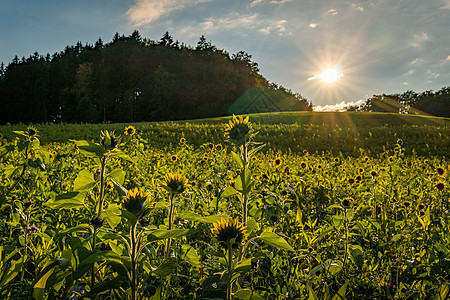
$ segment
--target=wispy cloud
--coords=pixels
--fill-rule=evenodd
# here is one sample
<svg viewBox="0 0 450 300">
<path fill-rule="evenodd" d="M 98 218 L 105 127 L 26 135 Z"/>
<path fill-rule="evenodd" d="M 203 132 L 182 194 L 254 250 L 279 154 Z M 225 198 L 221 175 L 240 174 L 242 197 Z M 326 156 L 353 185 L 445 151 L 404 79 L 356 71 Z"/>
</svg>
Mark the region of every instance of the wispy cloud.
<svg viewBox="0 0 450 300">
<path fill-rule="evenodd" d="M 423 43 L 430 40 L 430 39 L 427 33 L 425 32 L 421 32 L 413 35 L 414 39 L 414 42 L 412 44 L 413 47 L 418 47 L 422 46 Z"/>
<path fill-rule="evenodd" d="M 440 7 L 442 9 L 449 9 L 450 11 L 450 0 L 444 0 L 443 3 L 444 1 L 444 6 Z"/>
<path fill-rule="evenodd" d="M 354 102 L 344 102 L 344 101 L 340 103 L 332 105 L 316 106 L 313 107 L 314 112 L 315 111 L 322 112 L 335 112 L 344 111 L 348 110 L 349 107 L 354 106 L 358 106 L 364 103 L 365 101 L 361 99 L 361 100 Z"/>
<path fill-rule="evenodd" d="M 309 26 L 311 28 L 315 28 L 319 25 L 316 23 L 310 23 Z"/>
<path fill-rule="evenodd" d="M 352 4 L 352 8 L 353 8 L 359 11 L 364 11 L 364 8 L 363 7 L 358 5 L 354 3 Z"/>
<path fill-rule="evenodd" d="M 415 59 L 408 64 L 410 65 L 415 65 L 423 62 L 424 61 L 423 58 L 417 58 Z"/>
<path fill-rule="evenodd" d="M 286 20 L 281 20 L 277 21 L 272 21 L 272 23 L 270 25 L 260 29 L 259 31 L 265 34 L 269 34 L 273 32 L 274 31 L 278 32 L 281 36 L 286 30 L 286 26 L 287 22 Z"/>
<path fill-rule="evenodd" d="M 131 23 L 135 26 L 138 27 L 149 24 L 158 19 L 162 16 L 167 14 L 173 11 L 183 9 L 183 8 L 205 2 L 209 2 L 211 0 L 135 0 L 135 3 L 130 7 L 126 13 L 126 15 Z"/>
<path fill-rule="evenodd" d="M 448 62 L 450 62 L 450 56 L 449 54 L 445 60 Z"/>
<path fill-rule="evenodd" d="M 336 9 L 329 9 L 326 14 L 329 15 L 337 15 L 338 13 Z"/>
</svg>

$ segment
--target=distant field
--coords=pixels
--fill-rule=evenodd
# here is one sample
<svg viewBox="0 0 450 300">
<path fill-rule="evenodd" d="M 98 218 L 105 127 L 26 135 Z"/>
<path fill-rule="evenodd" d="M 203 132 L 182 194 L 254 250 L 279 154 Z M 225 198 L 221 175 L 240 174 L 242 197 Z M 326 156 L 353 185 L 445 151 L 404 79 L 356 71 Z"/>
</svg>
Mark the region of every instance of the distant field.
<svg viewBox="0 0 450 300">
<path fill-rule="evenodd" d="M 427 116 L 380 113 L 337 112 L 283 112 L 273 113 L 251 114 L 250 118 L 259 132 L 258 139 L 267 144 L 266 151 L 270 149 L 276 149 L 280 151 L 301 151 L 306 150 L 312 153 L 329 152 L 358 157 L 363 149 L 368 155 L 376 155 L 392 147 L 399 138 L 405 141 L 406 154 L 411 154 L 413 149 L 418 155 L 444 156 L 450 148 L 450 119 Z M 70 139 L 83 139 L 97 141 L 100 130 L 114 130 L 118 133 L 122 133 L 125 127 L 133 124 L 153 146 L 162 147 L 170 147 L 177 144 L 180 138 L 184 137 L 193 145 L 197 147 L 205 143 L 205 137 L 209 138 L 211 142 L 217 143 L 222 142 L 221 133 L 223 126 L 232 117 L 221 117 L 205 119 L 184 121 L 113 124 L 39 124 L 34 126 L 39 130 L 41 143 L 45 144 L 55 142 L 63 143 Z M 12 131 L 25 129 L 27 125 L 0 126 L 0 132 L 6 140 L 13 140 L 16 136 Z"/>
</svg>

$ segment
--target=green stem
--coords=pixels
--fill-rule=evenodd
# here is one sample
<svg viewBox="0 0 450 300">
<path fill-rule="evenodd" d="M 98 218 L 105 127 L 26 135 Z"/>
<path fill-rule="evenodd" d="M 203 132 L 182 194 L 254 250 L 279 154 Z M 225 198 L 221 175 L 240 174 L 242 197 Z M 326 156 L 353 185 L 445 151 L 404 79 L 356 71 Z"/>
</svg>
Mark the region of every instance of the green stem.
<svg viewBox="0 0 450 300">
<path fill-rule="evenodd" d="M 348 252 L 348 227 L 346 213 L 346 209 L 344 209 L 344 257 L 343 266 L 342 268 L 345 274 L 346 271 L 345 269 L 346 265 Z"/>
<path fill-rule="evenodd" d="M 169 199 L 170 203 L 168 221 L 168 230 L 171 230 L 173 225 L 174 214 L 175 206 L 175 198 L 174 194 L 170 193 Z M 169 257 L 169 253 L 171 245 L 172 240 L 173 239 L 169 238 L 166 243 L 165 252 L 165 257 L 166 259 Z"/>
<path fill-rule="evenodd" d="M 136 300 L 137 299 L 138 275 L 137 265 L 138 253 L 137 254 L 138 248 L 136 236 L 136 229 L 137 223 L 136 223 L 132 225 L 131 225 L 130 229 L 131 249 L 130 257 L 131 263 L 131 285 L 132 293 L 131 298 L 132 300 Z"/>
<path fill-rule="evenodd" d="M 97 214 L 98 217 L 100 217 L 102 212 L 104 199 L 104 193 L 105 179 L 105 175 L 106 163 L 108 158 L 107 156 L 103 156 L 101 160 L 101 170 L 100 177 L 99 204 Z"/>
<path fill-rule="evenodd" d="M 91 291 L 94 288 L 95 284 L 95 262 L 92 266 L 91 271 Z M 97 229 L 98 228 L 94 227 L 94 230 L 92 238 L 92 251 L 94 251 L 96 247 L 96 241 Z"/>
<path fill-rule="evenodd" d="M 242 205 L 243 209 L 243 222 L 244 226 L 247 226 L 248 212 L 248 194 L 246 193 L 244 194 L 243 195 L 243 201 Z"/>
<path fill-rule="evenodd" d="M 228 247 L 228 273 L 227 292 L 227 300 L 231 300 L 232 298 L 232 258 L 233 254 L 232 251 L 232 247 L 230 244 Z"/>
</svg>

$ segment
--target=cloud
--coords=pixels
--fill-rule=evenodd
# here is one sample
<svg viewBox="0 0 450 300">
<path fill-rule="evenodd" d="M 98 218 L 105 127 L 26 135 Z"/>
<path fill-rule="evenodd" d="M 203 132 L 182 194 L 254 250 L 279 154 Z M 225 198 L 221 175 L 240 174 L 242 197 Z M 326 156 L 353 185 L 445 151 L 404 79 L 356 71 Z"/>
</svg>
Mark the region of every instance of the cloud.
<svg viewBox="0 0 450 300">
<path fill-rule="evenodd" d="M 410 65 L 415 65 L 423 62 L 425 60 L 422 58 L 417 58 L 415 59 L 408 64 Z"/>
<path fill-rule="evenodd" d="M 309 26 L 311 28 L 315 28 L 319 25 L 316 23 L 310 23 Z"/>
<path fill-rule="evenodd" d="M 314 106 L 313 109 L 314 111 L 323 112 L 339 112 L 346 111 L 349 107 L 354 106 L 358 106 L 364 103 L 365 101 L 361 99 L 361 100 L 354 102 L 347 102 L 341 101 L 343 102 L 332 105 L 318 106 Z"/>
<path fill-rule="evenodd" d="M 445 60 L 445 61 L 450 62 L 450 55 L 448 55 L 446 59 Z"/>
<path fill-rule="evenodd" d="M 270 25 L 260 29 L 259 31 L 265 34 L 269 34 L 275 30 L 276 31 L 281 35 L 286 31 L 286 27 L 287 21 L 285 20 L 281 20 L 277 21 L 272 21 Z"/>
<path fill-rule="evenodd" d="M 412 75 L 414 74 L 416 70 L 414 69 L 410 69 L 409 71 L 404 74 L 405 75 L 409 75 L 407 76 Z"/>
<path fill-rule="evenodd" d="M 182 9 L 189 6 L 193 6 L 205 2 L 209 2 L 209 0 L 135 0 L 135 3 L 130 7 L 126 13 L 126 15 L 131 22 L 134 26 L 138 27 L 149 24 L 158 19 L 162 16 L 167 14 L 173 11 Z"/>
<path fill-rule="evenodd" d="M 263 2 L 265 0 L 255 0 L 251 3 L 250 4 L 251 8 L 252 7 Z"/>
<path fill-rule="evenodd" d="M 414 38 L 414 42 L 412 44 L 413 47 L 418 47 L 422 46 L 423 43 L 430 40 L 430 39 L 427 33 L 425 32 L 420 32 L 422 33 L 414 34 L 413 36 Z"/>
<path fill-rule="evenodd" d="M 353 3 L 352 6 L 353 8 L 359 11 L 364 11 L 364 8 L 360 6 Z"/>
<path fill-rule="evenodd" d="M 337 15 L 338 13 L 336 9 L 329 9 L 326 14 L 329 15 Z"/>
<path fill-rule="evenodd" d="M 439 8 L 441 9 L 449 9 L 450 11 L 450 0 L 444 0 L 443 3 L 444 1 L 444 6 L 442 7 Z"/>
<path fill-rule="evenodd" d="M 410 85 L 409 84 L 408 82 L 404 82 L 402 83 L 401 84 L 401 85 L 406 86 Z"/>
</svg>

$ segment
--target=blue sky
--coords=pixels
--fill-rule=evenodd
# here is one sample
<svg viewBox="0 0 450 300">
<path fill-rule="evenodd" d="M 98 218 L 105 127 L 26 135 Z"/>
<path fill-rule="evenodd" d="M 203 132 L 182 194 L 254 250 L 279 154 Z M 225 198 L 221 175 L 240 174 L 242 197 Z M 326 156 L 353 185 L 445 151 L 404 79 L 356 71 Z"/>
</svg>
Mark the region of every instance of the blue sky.
<svg viewBox="0 0 450 300">
<path fill-rule="evenodd" d="M 375 94 L 403 92 L 411 89 L 418 92 L 450 86 L 450 0 L 338 0 L 334 1 L 298 0 L 103 0 L 49 1 L 0 0 L 0 62 L 9 63 L 15 55 L 27 57 L 37 51 L 42 54 L 62 51 L 66 45 L 73 45 L 78 41 L 85 43 L 93 43 L 100 37 L 106 42 L 110 42 L 115 32 L 128 35 L 136 28 L 142 36 L 158 41 L 167 30 L 176 40 L 194 46 L 202 34 L 217 47 L 235 53 L 241 50 L 248 52 L 259 65 L 262 74 L 270 81 L 275 82 L 303 95 L 317 105 L 333 105 L 338 103 L 364 100 Z M 339 74 L 339 79 L 332 83 L 325 83 L 319 76 L 323 71 L 335 67 Z"/>
</svg>

